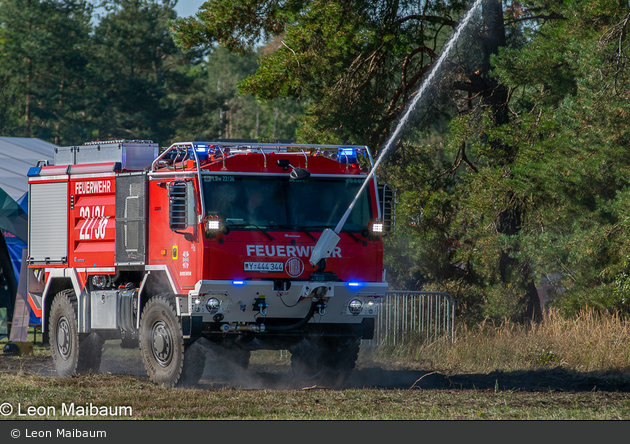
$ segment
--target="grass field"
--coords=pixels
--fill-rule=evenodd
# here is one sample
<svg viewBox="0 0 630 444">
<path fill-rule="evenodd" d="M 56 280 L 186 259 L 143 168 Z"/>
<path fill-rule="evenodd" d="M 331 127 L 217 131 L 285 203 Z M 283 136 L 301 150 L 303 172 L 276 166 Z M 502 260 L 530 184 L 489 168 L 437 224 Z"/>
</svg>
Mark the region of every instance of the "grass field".
<svg viewBox="0 0 630 444">
<path fill-rule="evenodd" d="M 120 370 L 65 379 L 53 376 L 46 346 L 36 344 L 34 356 L 0 357 L 0 409 L 7 419 L 128 419 L 307 420 L 630 420 L 629 328 L 625 319 L 584 314 L 570 322 L 550 315 L 540 326 L 526 328 L 512 324 L 484 325 L 459 330 L 454 344 L 408 344 L 394 348 L 362 349 L 355 371 L 346 390 L 332 390 L 322 387 L 297 387 L 285 383 L 290 378 L 288 352 L 256 352 L 246 376 L 224 380 L 203 379 L 198 387 L 191 389 L 170 389 L 153 385 L 143 372 L 136 353 L 110 347 L 107 352 Z"/>
<path fill-rule="evenodd" d="M 350 389 L 344 390 L 257 390 L 226 388 L 212 390 L 198 389 L 169 389 L 156 387 L 144 379 L 125 375 L 93 375 L 65 380 L 44 377 L 18 375 L 1 377 L 0 398 L 5 402 L 10 402 L 16 411 L 7 419 L 92 419 L 88 406 L 107 406 L 107 413 L 98 417 L 114 419 L 169 419 L 292 420 L 491 420 L 539 419 L 548 420 L 605 420 L 630 418 L 630 400 L 626 393 L 596 391 L 586 392 L 495 390 Z M 18 416 L 17 405 L 21 406 L 22 414 L 26 414 L 29 406 L 52 406 L 56 414 Z M 67 415 L 73 403 L 75 415 Z"/>
</svg>

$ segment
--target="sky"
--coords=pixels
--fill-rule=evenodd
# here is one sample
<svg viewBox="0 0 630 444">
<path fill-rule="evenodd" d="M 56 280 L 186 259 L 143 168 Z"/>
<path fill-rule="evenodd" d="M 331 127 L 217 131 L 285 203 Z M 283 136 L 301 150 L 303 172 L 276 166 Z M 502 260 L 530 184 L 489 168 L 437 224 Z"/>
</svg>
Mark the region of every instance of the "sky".
<svg viewBox="0 0 630 444">
<path fill-rule="evenodd" d="M 177 13 L 179 17 L 187 17 L 196 14 L 199 8 L 206 0 L 179 0 L 174 8 Z M 95 7 L 95 11 L 97 14 L 101 13 L 101 14 L 105 11 L 101 8 Z M 99 2 L 93 0 L 91 3 L 95 5 Z"/>
<path fill-rule="evenodd" d="M 199 7 L 206 1 L 204 0 L 179 0 L 177 4 L 174 9 L 180 17 L 187 17 L 193 15 L 197 12 Z"/>
</svg>

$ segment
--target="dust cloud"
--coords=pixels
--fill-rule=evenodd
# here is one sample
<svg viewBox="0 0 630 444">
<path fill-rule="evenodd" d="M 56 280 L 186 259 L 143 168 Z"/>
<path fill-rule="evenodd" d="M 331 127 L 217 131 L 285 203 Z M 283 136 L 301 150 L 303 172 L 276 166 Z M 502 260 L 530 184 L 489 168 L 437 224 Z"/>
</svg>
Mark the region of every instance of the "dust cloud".
<svg viewBox="0 0 630 444">
<path fill-rule="evenodd" d="M 251 364 L 245 369 L 227 359 L 220 347 L 203 338 L 195 342 L 187 352 L 185 364 L 194 366 L 204 365 L 204 372 L 195 387 L 202 389 L 213 389 L 229 387 L 247 389 L 286 389 L 295 388 L 291 375 L 290 365 L 261 365 Z M 138 376 L 147 376 L 139 349 L 125 349 L 120 346 L 120 341 L 106 341 L 103 348 L 103 352 L 101 360 L 100 373 L 123 374 Z"/>
<path fill-rule="evenodd" d="M 259 364 L 252 353 L 252 363 L 244 368 L 226 358 L 225 351 L 219 346 L 205 339 L 199 339 L 189 350 L 186 356 L 186 365 L 204 365 L 204 371 L 198 383 L 193 388 L 209 390 L 225 388 L 248 389 L 265 389 L 280 390 L 328 388 L 310 385 L 294 379 L 291 370 L 290 359 L 280 359 L 280 351 L 272 351 L 267 353 L 277 354 L 279 363 Z M 427 387 L 438 388 L 447 388 L 452 384 L 442 375 L 417 369 L 384 366 L 371 360 L 369 347 L 363 347 L 356 367 L 344 388 L 370 388 L 403 389 Z M 140 376 L 147 375 L 138 349 L 122 349 L 119 341 L 107 341 L 104 346 L 100 369 L 100 373 L 125 374 Z M 270 361 L 266 358 L 263 362 Z"/>
</svg>

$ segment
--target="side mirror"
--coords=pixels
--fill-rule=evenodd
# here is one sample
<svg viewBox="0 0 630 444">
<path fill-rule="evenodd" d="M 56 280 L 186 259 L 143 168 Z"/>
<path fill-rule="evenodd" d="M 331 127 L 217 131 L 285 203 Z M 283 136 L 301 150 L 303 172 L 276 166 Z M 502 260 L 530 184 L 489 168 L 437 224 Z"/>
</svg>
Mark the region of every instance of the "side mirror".
<svg viewBox="0 0 630 444">
<path fill-rule="evenodd" d="M 301 168 L 294 167 L 290 174 L 290 178 L 294 180 L 304 180 L 309 178 L 311 174 L 309 170 Z"/>
<path fill-rule="evenodd" d="M 306 169 L 295 167 L 291 165 L 288 159 L 277 159 L 277 165 L 281 167 L 286 171 L 290 167 L 292 170 L 290 174 L 290 178 L 294 180 L 300 180 L 309 179 L 311 172 Z"/>
</svg>

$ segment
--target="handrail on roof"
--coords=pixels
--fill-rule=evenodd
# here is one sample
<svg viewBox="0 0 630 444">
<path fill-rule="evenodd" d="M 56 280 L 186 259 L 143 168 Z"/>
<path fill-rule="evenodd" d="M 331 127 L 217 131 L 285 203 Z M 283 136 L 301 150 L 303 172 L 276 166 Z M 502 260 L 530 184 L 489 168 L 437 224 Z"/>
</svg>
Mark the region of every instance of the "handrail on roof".
<svg viewBox="0 0 630 444">
<path fill-rule="evenodd" d="M 218 148 L 224 158 L 226 154 L 226 148 L 229 148 L 229 154 L 248 152 L 259 152 L 264 155 L 271 152 L 280 152 L 287 153 L 294 152 L 301 153 L 306 156 L 305 150 L 317 150 L 317 152 L 329 150 L 352 149 L 365 154 L 371 167 L 375 164 L 369 149 L 366 145 L 355 145 L 345 144 L 341 145 L 335 144 L 303 144 L 281 143 L 261 143 L 237 141 L 220 141 L 216 142 L 196 141 L 194 142 L 178 142 L 174 143 L 159 156 L 155 160 L 152 165 L 152 171 L 159 160 L 165 156 L 165 154 L 177 148 L 187 149 L 200 146 L 214 147 Z"/>
<path fill-rule="evenodd" d="M 189 150 L 192 151 L 195 161 L 199 183 L 201 184 L 201 163 L 195 148 L 202 145 L 215 146 L 221 151 L 223 160 L 225 162 L 226 153 L 224 147 L 230 148 L 234 147 L 238 150 L 243 152 L 260 151 L 266 159 L 265 151 L 277 150 L 283 148 L 287 150 L 291 148 L 295 149 L 299 154 L 301 152 L 308 160 L 307 154 L 303 151 L 307 148 L 318 150 L 351 148 L 365 153 L 370 163 L 371 168 L 375 166 L 369 148 L 364 145 L 344 145 L 322 144 L 296 144 L 274 143 L 260 143 L 240 142 L 236 141 L 230 142 L 225 141 L 217 142 L 207 142 L 199 141 L 197 142 L 177 142 L 172 144 L 153 161 L 151 165 L 151 170 L 153 173 L 158 162 L 174 149 L 184 149 L 187 151 L 181 161 L 185 160 L 189 154 Z M 205 214 L 205 205 L 202 186 L 199 187 L 202 215 Z M 376 188 L 376 177 L 374 174 L 373 179 Z M 231 148 L 229 153 L 233 153 Z M 381 217 L 379 208 L 379 218 Z"/>
</svg>

